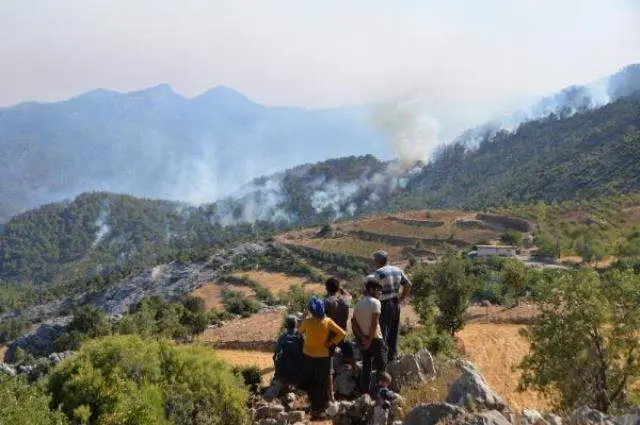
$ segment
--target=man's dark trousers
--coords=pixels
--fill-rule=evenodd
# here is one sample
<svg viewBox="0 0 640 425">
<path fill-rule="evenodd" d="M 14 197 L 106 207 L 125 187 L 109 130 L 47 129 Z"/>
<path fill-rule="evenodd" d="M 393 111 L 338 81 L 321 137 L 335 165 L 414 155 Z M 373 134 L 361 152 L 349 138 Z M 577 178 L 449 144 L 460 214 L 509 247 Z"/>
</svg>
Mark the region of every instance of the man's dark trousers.
<svg viewBox="0 0 640 425">
<path fill-rule="evenodd" d="M 383 338 L 386 344 L 388 351 L 388 361 L 390 362 L 396 359 L 397 353 L 397 338 L 399 329 L 400 317 L 400 303 L 398 298 L 393 298 L 381 302 L 381 313 L 379 321 Z"/>
<path fill-rule="evenodd" d="M 371 374 L 372 370 L 376 370 L 378 373 L 381 372 L 386 371 L 387 359 L 387 351 L 385 343 L 382 339 L 376 338 L 372 340 L 368 350 L 363 350 L 363 367 L 361 375 L 361 391 L 368 394 L 371 390 Z"/>
</svg>

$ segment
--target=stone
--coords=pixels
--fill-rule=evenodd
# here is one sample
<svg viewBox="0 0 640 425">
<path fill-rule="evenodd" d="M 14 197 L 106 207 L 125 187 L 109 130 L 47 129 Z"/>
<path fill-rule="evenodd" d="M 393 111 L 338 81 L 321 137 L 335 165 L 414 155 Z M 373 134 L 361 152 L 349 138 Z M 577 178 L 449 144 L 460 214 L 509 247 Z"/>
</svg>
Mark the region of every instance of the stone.
<svg viewBox="0 0 640 425">
<path fill-rule="evenodd" d="M 461 365 L 462 376 L 454 381 L 447 396 L 446 401 L 448 403 L 467 408 L 467 404 L 473 403 L 475 408 L 483 410 L 497 410 L 503 413 L 510 411 L 504 399 L 493 390 L 489 386 L 483 377 L 473 368 L 471 368 L 466 365 Z"/>
<path fill-rule="evenodd" d="M 276 418 L 279 414 L 285 410 L 284 406 L 277 404 L 271 404 L 259 407 L 258 407 L 256 411 L 256 419 L 272 418 Z"/>
<path fill-rule="evenodd" d="M 276 419 L 272 418 L 263 418 L 258 422 L 259 424 L 260 425 L 278 425 L 278 421 Z"/>
<path fill-rule="evenodd" d="M 54 324 L 42 324 L 32 333 L 22 336 L 9 345 L 4 359 L 7 363 L 15 363 L 15 353 L 18 348 L 24 350 L 36 358 L 46 356 L 53 352 L 53 343 L 65 330 L 65 326 Z"/>
<path fill-rule="evenodd" d="M 563 421 L 561 417 L 555 414 L 551 413 L 547 413 L 544 418 L 549 425 L 563 425 Z"/>
<path fill-rule="evenodd" d="M 392 382 L 390 386 L 392 390 L 397 392 L 406 387 L 414 387 L 436 377 L 436 373 L 433 358 L 430 352 L 426 349 L 422 349 L 415 354 L 404 356 L 389 364 L 387 370 L 392 377 Z"/>
<path fill-rule="evenodd" d="M 509 421 L 497 410 L 491 410 L 489 411 L 482 412 L 476 415 L 476 422 L 475 420 L 476 425 L 511 425 Z"/>
<path fill-rule="evenodd" d="M 346 397 L 350 397 L 356 392 L 358 384 L 356 375 L 353 369 L 350 365 L 346 364 L 342 364 L 336 369 L 336 373 L 333 384 L 335 394 L 340 395 Z"/>
<path fill-rule="evenodd" d="M 525 409 L 521 412 L 526 421 L 528 425 L 549 425 L 543 417 L 537 410 L 531 409 Z"/>
<path fill-rule="evenodd" d="M 305 420 L 305 412 L 300 410 L 295 410 L 297 411 L 291 411 L 287 413 L 287 420 L 292 423 L 299 422 L 301 422 Z"/>
<path fill-rule="evenodd" d="M 614 417 L 610 420 L 616 424 L 614 425 L 640 425 L 640 412 L 636 413 L 630 413 L 623 415 Z"/>
<path fill-rule="evenodd" d="M 432 403 L 430 404 L 420 404 L 416 406 L 406 415 L 402 424 L 405 425 L 434 425 L 439 422 L 444 421 L 452 421 L 465 417 L 465 411 L 458 406 L 447 403 Z"/>
<path fill-rule="evenodd" d="M 4 374 L 9 376 L 12 377 L 16 376 L 17 373 L 15 369 L 11 366 L 7 364 L 0 362 L 0 374 Z"/>
<path fill-rule="evenodd" d="M 569 420 L 572 425 L 587 425 L 597 423 L 603 423 L 608 419 L 606 415 L 598 410 L 592 409 L 587 406 L 583 406 L 576 409 L 572 412 Z"/>
</svg>

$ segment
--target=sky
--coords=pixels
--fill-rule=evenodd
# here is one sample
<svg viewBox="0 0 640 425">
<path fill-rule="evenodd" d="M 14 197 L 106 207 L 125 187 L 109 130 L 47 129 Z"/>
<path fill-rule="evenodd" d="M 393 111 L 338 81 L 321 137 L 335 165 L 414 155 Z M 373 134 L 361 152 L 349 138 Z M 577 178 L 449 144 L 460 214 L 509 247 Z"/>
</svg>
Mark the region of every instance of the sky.
<svg viewBox="0 0 640 425">
<path fill-rule="evenodd" d="M 434 108 L 458 110 L 465 121 L 479 119 L 536 95 L 545 94 L 575 83 L 585 83 L 614 72 L 629 63 L 640 62 L 640 0 L 297 0 L 0 0 L 0 106 L 5 106 L 28 100 L 47 101 L 61 100 L 96 88 L 130 91 L 165 83 L 188 98 L 220 84 L 232 87 L 258 102 L 270 105 L 295 105 L 309 107 L 331 107 L 392 99 L 420 92 Z"/>
</svg>

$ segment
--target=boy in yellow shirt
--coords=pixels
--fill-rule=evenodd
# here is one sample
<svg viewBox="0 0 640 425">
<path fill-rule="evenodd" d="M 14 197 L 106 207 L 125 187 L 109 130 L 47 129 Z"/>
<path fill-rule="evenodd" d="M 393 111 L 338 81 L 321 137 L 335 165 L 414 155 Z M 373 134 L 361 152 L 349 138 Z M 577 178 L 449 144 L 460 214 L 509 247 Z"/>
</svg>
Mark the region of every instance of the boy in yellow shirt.
<svg viewBox="0 0 640 425">
<path fill-rule="evenodd" d="M 312 316 L 306 318 L 300 326 L 299 331 L 304 337 L 303 351 L 305 364 L 303 374 L 304 388 L 307 392 L 311 403 L 311 419 L 319 419 L 326 418 L 325 411 L 328 401 L 327 383 L 330 371 L 330 346 L 339 344 L 347 333 L 331 319 L 326 316 L 323 301 L 314 296 L 308 303 L 308 309 Z M 331 333 L 332 338 L 328 339 Z"/>
</svg>

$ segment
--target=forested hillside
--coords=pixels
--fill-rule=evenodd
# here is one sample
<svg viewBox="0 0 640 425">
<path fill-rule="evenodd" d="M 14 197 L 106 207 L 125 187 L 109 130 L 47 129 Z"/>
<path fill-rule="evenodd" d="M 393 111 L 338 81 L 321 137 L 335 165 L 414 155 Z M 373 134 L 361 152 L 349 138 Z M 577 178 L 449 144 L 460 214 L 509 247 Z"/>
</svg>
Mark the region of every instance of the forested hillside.
<svg viewBox="0 0 640 425">
<path fill-rule="evenodd" d="M 640 162 L 640 97 L 636 95 L 625 98 L 599 109 L 578 114 L 562 120 L 553 114 L 543 120 L 523 124 L 514 133 L 502 132 L 482 141 L 477 149 L 470 149 L 461 144 L 454 144 L 441 149 L 435 160 L 409 181 L 406 191 L 399 192 L 389 206 L 396 210 L 430 207 L 463 207 L 477 209 L 513 202 L 544 200 L 587 199 L 593 197 L 611 195 L 640 189 L 640 174 L 637 169 Z"/>
</svg>

